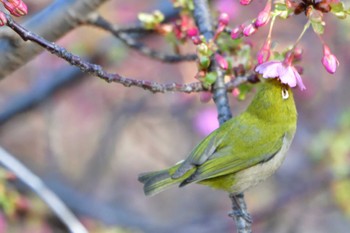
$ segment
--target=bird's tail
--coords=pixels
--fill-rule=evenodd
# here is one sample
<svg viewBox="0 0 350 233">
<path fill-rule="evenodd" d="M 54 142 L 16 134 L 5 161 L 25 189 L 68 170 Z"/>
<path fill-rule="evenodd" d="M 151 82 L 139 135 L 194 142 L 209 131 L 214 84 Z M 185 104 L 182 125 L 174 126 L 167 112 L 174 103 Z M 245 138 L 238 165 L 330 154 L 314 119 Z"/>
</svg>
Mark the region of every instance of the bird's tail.
<svg viewBox="0 0 350 233">
<path fill-rule="evenodd" d="M 140 174 L 138 180 L 142 183 L 144 184 L 144 191 L 145 195 L 149 196 L 154 195 L 170 187 L 175 184 L 181 182 L 181 179 L 172 179 L 169 173 L 169 169 L 159 171 L 151 172 Z"/>
</svg>

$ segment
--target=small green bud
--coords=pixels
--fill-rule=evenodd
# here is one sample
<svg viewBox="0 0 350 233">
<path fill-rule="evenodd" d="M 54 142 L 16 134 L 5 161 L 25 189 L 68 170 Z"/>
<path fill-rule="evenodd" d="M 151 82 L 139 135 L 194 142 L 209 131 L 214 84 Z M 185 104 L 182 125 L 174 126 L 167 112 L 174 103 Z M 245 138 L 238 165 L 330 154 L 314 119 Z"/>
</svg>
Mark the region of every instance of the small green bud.
<svg viewBox="0 0 350 233">
<path fill-rule="evenodd" d="M 164 20 L 164 15 L 159 11 L 157 10 L 152 13 L 153 14 L 145 13 L 140 13 L 138 14 L 138 18 L 146 29 L 153 29 L 157 26 Z"/>
<path fill-rule="evenodd" d="M 201 70 L 206 70 L 210 65 L 210 58 L 206 56 L 200 56 L 199 59 L 199 66 Z"/>
<path fill-rule="evenodd" d="M 153 12 L 154 20 L 158 23 L 162 23 L 160 22 L 164 21 L 165 17 L 164 17 L 163 13 L 158 10 L 157 10 Z"/>
<path fill-rule="evenodd" d="M 217 76 L 215 72 L 210 72 L 205 75 L 207 76 L 205 76 L 203 81 L 202 84 L 204 87 L 208 88 L 213 84 L 214 84 L 217 78 Z"/>
<path fill-rule="evenodd" d="M 209 50 L 208 46 L 204 43 L 199 43 L 201 44 L 197 45 L 197 50 L 199 54 L 203 55 L 207 55 L 209 54 Z"/>
</svg>

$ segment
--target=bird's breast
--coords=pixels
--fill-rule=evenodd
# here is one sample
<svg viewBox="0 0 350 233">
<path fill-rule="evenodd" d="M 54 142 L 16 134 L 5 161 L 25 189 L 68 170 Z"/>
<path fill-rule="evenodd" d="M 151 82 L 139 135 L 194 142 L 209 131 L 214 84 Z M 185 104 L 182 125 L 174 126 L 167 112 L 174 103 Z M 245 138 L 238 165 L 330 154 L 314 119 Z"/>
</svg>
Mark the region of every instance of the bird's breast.
<svg viewBox="0 0 350 233">
<path fill-rule="evenodd" d="M 267 178 L 271 176 L 281 165 L 285 158 L 287 150 L 289 149 L 292 139 L 286 135 L 283 139 L 283 144 L 281 148 L 272 158 L 265 162 L 260 163 L 254 166 L 236 173 L 233 178 L 234 180 L 231 192 L 234 193 L 241 193 L 251 187 L 256 185 Z"/>
</svg>

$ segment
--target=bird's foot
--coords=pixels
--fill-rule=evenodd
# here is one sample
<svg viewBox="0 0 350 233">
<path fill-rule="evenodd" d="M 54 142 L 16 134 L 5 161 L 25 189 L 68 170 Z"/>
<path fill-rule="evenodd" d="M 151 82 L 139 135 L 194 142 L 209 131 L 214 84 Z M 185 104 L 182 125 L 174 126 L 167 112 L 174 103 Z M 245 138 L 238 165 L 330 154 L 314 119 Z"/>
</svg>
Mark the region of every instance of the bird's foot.
<svg viewBox="0 0 350 233">
<path fill-rule="evenodd" d="M 242 218 L 247 222 L 251 224 L 253 221 L 252 216 L 248 213 L 244 212 L 240 209 L 235 209 L 237 210 L 234 210 L 228 213 L 228 216 L 232 218 L 235 217 L 240 217 Z"/>
<path fill-rule="evenodd" d="M 229 196 L 232 202 L 232 210 L 229 214 L 230 217 L 233 218 L 239 218 L 239 217 L 243 218 L 246 222 L 251 224 L 253 221 L 251 216 L 246 210 L 246 205 L 243 198 L 244 198 L 243 193 L 237 194 L 230 193 L 230 195 Z"/>
</svg>

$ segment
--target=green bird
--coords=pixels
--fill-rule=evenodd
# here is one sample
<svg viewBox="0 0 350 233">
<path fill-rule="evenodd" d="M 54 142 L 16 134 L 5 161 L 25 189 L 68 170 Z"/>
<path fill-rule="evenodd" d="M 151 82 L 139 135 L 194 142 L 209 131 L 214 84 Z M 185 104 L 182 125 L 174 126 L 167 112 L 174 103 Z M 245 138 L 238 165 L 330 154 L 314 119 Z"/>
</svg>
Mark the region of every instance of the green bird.
<svg viewBox="0 0 350 233">
<path fill-rule="evenodd" d="M 181 161 L 169 168 L 159 171 L 144 173 L 139 176 L 139 181 L 144 184 L 144 191 L 146 195 L 154 195 L 177 183 L 181 187 L 191 183 L 196 183 L 206 185 L 213 188 L 226 191 L 232 194 L 238 194 L 257 184 L 272 175 L 282 163 L 291 144 L 296 130 L 297 117 L 297 113 L 292 92 L 289 86 L 282 84 L 279 80 L 275 79 L 268 79 L 260 84 L 259 90 L 246 110 L 238 116 L 227 121 L 200 142 L 193 150 L 185 160 Z"/>
</svg>

